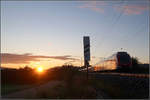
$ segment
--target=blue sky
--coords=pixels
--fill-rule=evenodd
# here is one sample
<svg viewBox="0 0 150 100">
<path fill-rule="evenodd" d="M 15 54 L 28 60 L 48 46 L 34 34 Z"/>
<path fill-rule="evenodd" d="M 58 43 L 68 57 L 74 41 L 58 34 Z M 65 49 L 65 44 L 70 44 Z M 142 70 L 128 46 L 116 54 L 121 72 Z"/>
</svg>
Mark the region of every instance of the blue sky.
<svg viewBox="0 0 150 100">
<path fill-rule="evenodd" d="M 3 1 L 1 4 L 1 51 L 3 53 L 21 54 L 30 53 L 34 55 L 57 56 L 71 55 L 71 57 L 75 57 L 79 59 L 82 57 L 83 59 L 83 39 L 82 39 L 84 35 L 89 35 L 91 42 L 91 56 L 93 57 L 91 63 L 93 64 L 100 60 L 101 57 L 107 57 L 123 48 L 123 50 L 128 52 L 131 56 L 138 57 L 141 62 L 145 63 L 149 62 L 149 21 L 148 0 L 142 1 L 117 1 L 111 1 L 107 2 L 101 1 L 91 1 L 93 2 L 85 1 L 86 2 L 80 1 L 77 2 L 73 1 L 61 1 L 63 2 L 57 1 L 58 2 L 50 1 Z M 81 61 L 77 61 L 78 64 Z M 62 61 L 63 63 L 67 61 Z"/>
</svg>

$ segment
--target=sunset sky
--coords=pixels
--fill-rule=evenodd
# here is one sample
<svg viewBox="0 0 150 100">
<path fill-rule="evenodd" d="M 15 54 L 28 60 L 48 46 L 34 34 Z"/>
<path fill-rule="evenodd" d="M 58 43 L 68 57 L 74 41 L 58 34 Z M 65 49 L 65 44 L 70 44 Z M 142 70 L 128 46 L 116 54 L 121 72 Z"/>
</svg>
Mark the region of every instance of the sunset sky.
<svg viewBox="0 0 150 100">
<path fill-rule="evenodd" d="M 71 63 L 75 65 L 83 65 L 83 36 L 90 36 L 91 48 L 91 64 L 93 65 L 100 60 L 109 56 L 118 51 L 127 51 L 131 56 L 139 58 L 140 62 L 145 63 L 149 63 L 149 1 L 147 0 L 119 1 L 114 1 L 75 1 L 12 1 L 2 1 L 1 4 L 1 66 L 6 67 L 18 68 L 27 65 L 33 67 L 37 67 L 41 66 L 46 69 L 56 66 L 59 66 L 65 63 Z"/>
</svg>

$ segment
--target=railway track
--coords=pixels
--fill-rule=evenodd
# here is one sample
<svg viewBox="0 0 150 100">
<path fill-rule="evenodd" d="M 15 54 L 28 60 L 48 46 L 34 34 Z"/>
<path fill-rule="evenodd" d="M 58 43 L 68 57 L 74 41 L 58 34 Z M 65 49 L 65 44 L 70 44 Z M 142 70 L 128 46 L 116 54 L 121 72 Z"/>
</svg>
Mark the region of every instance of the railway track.
<svg viewBox="0 0 150 100">
<path fill-rule="evenodd" d="M 99 81 L 99 87 L 100 85 L 99 89 L 103 89 L 108 96 L 112 98 L 118 99 L 118 98 L 135 99 L 145 99 L 149 98 L 149 77 L 150 75 L 148 74 L 141 74 L 127 73 L 111 72 L 96 72 L 94 73 L 89 73 L 89 79 L 96 80 L 98 83 Z"/>
<path fill-rule="evenodd" d="M 122 76 L 130 77 L 143 78 L 149 78 L 150 76 L 150 74 L 142 74 L 128 73 L 124 73 L 110 72 L 104 72 L 100 73 L 89 73 L 92 74 L 107 75 L 111 75 Z"/>
</svg>

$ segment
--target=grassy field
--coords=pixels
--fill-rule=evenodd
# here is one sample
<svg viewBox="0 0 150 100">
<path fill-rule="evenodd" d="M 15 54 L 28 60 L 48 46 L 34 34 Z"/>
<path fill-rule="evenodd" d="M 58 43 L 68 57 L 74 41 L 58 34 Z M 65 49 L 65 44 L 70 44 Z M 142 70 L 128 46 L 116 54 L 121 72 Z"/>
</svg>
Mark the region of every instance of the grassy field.
<svg viewBox="0 0 150 100">
<path fill-rule="evenodd" d="M 6 85 L 1 85 L 1 94 L 2 96 L 5 95 L 19 91 L 23 90 L 24 89 L 31 88 L 33 86 L 31 85 L 18 85 L 8 84 L 4 84 Z"/>
<path fill-rule="evenodd" d="M 94 87 L 99 89 L 103 91 L 107 94 L 113 99 L 148 99 L 149 97 L 149 79 L 147 78 L 142 78 L 128 77 L 112 76 L 106 75 L 103 75 L 99 76 L 95 79 L 90 80 Z"/>
<path fill-rule="evenodd" d="M 88 99 L 86 98 L 91 99 L 96 99 L 97 97 L 97 95 L 95 89 L 91 86 L 87 84 L 85 84 L 82 80 L 82 82 L 78 80 L 79 81 L 74 81 L 75 83 L 68 85 L 68 83 L 64 81 L 51 81 L 47 83 L 39 85 L 39 86 L 34 87 L 26 89 L 24 89 L 20 91 L 18 90 L 19 91 L 14 92 L 17 87 L 18 88 L 21 89 L 17 86 L 16 88 L 14 86 L 14 89 L 12 89 L 14 93 L 10 94 L 3 96 L 3 98 L 16 98 L 33 99 L 38 99 L 42 98 L 49 99 Z M 22 86 L 21 88 L 23 88 Z"/>
<path fill-rule="evenodd" d="M 46 81 L 41 79 L 42 80 L 38 80 L 36 84 L 32 85 L 16 85 L 6 84 L 1 86 L 1 89 L 2 97 L 7 98 L 28 98 L 37 99 L 41 98 L 50 99 L 148 99 L 149 95 L 149 78 L 140 78 L 125 76 L 114 75 L 106 74 L 102 74 L 94 73 L 96 74 L 89 73 L 89 78 L 87 81 L 86 74 L 86 73 L 78 71 L 78 68 L 70 66 L 64 66 L 62 67 L 53 69 L 49 74 L 48 72 L 47 77 L 49 77 Z"/>
</svg>

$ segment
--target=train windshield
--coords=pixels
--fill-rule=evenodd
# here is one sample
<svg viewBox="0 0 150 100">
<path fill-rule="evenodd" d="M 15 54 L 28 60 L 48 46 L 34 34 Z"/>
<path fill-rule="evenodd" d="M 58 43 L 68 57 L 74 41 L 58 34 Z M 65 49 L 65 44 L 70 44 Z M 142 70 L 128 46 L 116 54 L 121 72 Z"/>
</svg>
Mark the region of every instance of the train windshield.
<svg viewBox="0 0 150 100">
<path fill-rule="evenodd" d="M 130 56 L 128 54 L 124 53 L 118 55 L 120 60 L 120 63 L 129 63 L 130 61 Z"/>
</svg>

